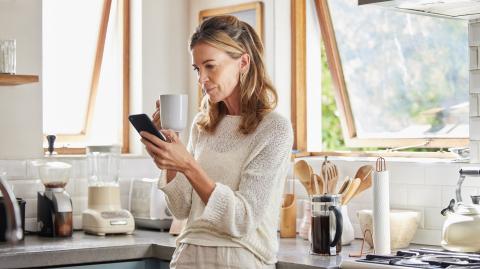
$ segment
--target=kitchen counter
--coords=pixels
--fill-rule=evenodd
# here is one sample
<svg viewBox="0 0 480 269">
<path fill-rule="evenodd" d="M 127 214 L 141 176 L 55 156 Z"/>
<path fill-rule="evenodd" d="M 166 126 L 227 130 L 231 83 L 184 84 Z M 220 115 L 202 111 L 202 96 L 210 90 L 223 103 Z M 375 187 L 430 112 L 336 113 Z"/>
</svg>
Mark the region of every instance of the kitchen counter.
<svg viewBox="0 0 480 269">
<path fill-rule="evenodd" d="M 0 268 L 23 268 L 88 264 L 146 259 L 157 259 L 166 261 L 170 260 L 175 248 L 175 237 L 163 232 L 144 230 L 136 230 L 133 235 L 111 235 L 103 237 L 88 235 L 81 231 L 74 232 L 72 238 L 51 238 L 28 235 L 24 241 L 12 246 L 5 243 L 0 243 Z M 357 240 L 349 246 L 343 246 L 342 256 L 334 256 L 330 257 L 309 255 L 309 246 L 308 241 L 299 238 L 293 239 L 280 239 L 280 250 L 278 256 L 277 268 L 300 268 L 304 269 L 311 268 L 337 268 L 343 259 L 350 259 L 347 254 L 359 252 L 361 241 Z"/>
</svg>

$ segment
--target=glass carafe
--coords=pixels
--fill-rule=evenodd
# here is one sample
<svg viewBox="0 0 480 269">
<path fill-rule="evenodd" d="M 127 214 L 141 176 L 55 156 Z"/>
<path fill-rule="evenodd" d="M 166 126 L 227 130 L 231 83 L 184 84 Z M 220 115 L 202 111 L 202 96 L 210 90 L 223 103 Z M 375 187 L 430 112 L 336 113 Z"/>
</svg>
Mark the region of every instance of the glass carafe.
<svg viewBox="0 0 480 269">
<path fill-rule="evenodd" d="M 325 195 L 312 195 L 311 202 L 312 209 L 311 211 L 312 217 L 311 226 L 312 224 L 311 233 L 312 240 L 311 245 L 311 253 L 319 255 L 335 255 L 341 251 L 341 239 L 343 226 L 342 223 L 342 215 L 340 207 L 340 195 L 323 194 Z"/>
</svg>

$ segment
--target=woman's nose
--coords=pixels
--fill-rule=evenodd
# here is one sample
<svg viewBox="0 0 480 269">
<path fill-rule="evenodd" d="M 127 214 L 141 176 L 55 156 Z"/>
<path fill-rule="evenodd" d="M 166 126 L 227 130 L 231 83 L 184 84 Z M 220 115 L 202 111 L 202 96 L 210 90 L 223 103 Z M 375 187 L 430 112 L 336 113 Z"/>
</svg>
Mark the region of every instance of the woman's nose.
<svg viewBox="0 0 480 269">
<path fill-rule="evenodd" d="M 206 72 L 199 71 L 198 78 L 198 82 L 201 86 L 202 85 L 207 81 L 208 81 L 208 75 L 207 77 Z"/>
</svg>

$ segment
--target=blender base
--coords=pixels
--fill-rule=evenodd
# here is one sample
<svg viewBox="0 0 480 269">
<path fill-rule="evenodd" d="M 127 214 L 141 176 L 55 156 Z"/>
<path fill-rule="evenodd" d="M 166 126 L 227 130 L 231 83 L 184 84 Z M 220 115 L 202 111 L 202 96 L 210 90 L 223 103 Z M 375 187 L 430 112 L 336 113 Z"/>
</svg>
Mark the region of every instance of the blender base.
<svg viewBox="0 0 480 269">
<path fill-rule="evenodd" d="M 135 228 L 134 218 L 129 211 L 122 209 L 110 211 L 102 211 L 87 209 L 82 214 L 82 228 L 86 234 L 87 233 L 102 236 L 109 234 L 132 234 Z"/>
</svg>

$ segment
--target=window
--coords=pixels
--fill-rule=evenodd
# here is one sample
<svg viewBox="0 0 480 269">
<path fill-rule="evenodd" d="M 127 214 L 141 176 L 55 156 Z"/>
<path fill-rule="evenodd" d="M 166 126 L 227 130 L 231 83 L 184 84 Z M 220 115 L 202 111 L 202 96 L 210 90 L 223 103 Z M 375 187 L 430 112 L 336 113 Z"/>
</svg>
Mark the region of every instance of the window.
<svg viewBox="0 0 480 269">
<path fill-rule="evenodd" d="M 336 99 L 346 144 L 350 147 L 401 147 L 405 146 L 434 147 L 465 146 L 468 142 L 468 21 L 425 16 L 399 12 L 375 6 L 357 6 L 356 1 L 346 0 L 335 0 L 325 1 L 315 0 L 333 84 L 336 91 Z"/>
<path fill-rule="evenodd" d="M 63 154 L 62 148 L 70 148 L 66 152 L 81 153 L 87 144 L 123 144 L 123 152 L 128 152 L 128 128 L 123 128 L 128 115 L 129 87 L 128 73 L 129 25 L 129 0 L 44 0 L 43 5 L 43 118 L 44 133 L 57 135 L 57 146 Z"/>
</svg>

